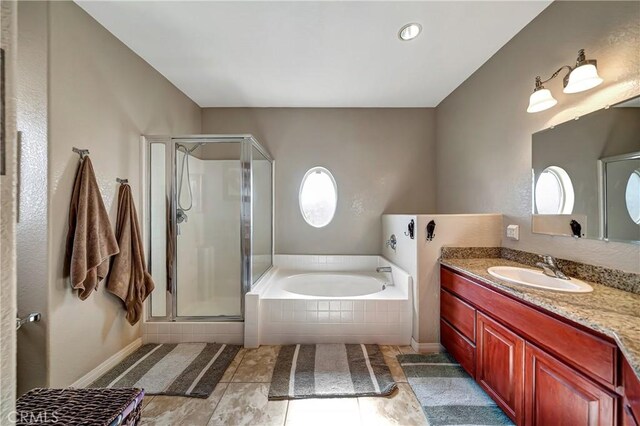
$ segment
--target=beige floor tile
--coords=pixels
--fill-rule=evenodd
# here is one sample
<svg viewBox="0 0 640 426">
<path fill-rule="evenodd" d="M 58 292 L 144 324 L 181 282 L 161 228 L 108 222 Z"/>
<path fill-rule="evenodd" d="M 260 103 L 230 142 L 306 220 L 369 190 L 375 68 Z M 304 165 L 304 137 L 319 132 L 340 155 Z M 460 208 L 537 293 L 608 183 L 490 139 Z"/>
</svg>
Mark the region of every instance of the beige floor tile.
<svg viewBox="0 0 640 426">
<path fill-rule="evenodd" d="M 144 411 L 148 406 L 155 396 L 153 395 L 145 395 L 143 400 L 142 403 L 142 410 Z"/>
<path fill-rule="evenodd" d="M 223 396 L 227 387 L 227 383 L 219 383 L 209 398 L 205 399 L 158 395 L 153 398 L 143 410 L 140 425 L 170 426 L 177 425 L 187 425 L 192 426 L 207 425 L 216 407 Z"/>
<path fill-rule="evenodd" d="M 226 383 L 231 381 L 247 350 L 246 348 L 241 348 L 226 370 L 224 374 L 220 381 L 222 383 Z"/>
<path fill-rule="evenodd" d="M 277 356 L 279 352 L 280 346 L 262 346 L 257 349 L 247 349 L 231 381 L 237 383 L 270 383 Z"/>
<path fill-rule="evenodd" d="M 397 346 L 381 345 L 380 347 L 383 354 L 386 362 L 391 372 L 393 380 L 397 382 L 407 382 L 406 377 L 396 357 L 397 355 L 401 354 L 401 353 Z"/>
<path fill-rule="evenodd" d="M 370 426 L 405 425 L 417 426 L 428 424 L 421 407 L 410 386 L 406 383 L 398 383 L 398 390 L 388 397 L 372 397 L 358 398 L 359 402 L 359 409 L 363 425 Z"/>
<path fill-rule="evenodd" d="M 399 351 L 403 354 L 416 354 L 417 352 L 410 346 L 398 346 Z"/>
<path fill-rule="evenodd" d="M 334 399 L 307 399 L 293 400 L 289 401 L 289 407 L 287 411 L 286 426 L 357 426 L 362 424 L 360 417 L 357 398 L 336 398 Z"/>
<path fill-rule="evenodd" d="M 209 425 L 213 426 L 234 425 L 232 426 L 251 425 L 269 426 L 274 425 L 280 426 L 284 424 L 288 401 L 268 401 L 268 397 L 269 383 L 229 383 L 228 388 L 214 412 L 210 420 Z"/>
</svg>

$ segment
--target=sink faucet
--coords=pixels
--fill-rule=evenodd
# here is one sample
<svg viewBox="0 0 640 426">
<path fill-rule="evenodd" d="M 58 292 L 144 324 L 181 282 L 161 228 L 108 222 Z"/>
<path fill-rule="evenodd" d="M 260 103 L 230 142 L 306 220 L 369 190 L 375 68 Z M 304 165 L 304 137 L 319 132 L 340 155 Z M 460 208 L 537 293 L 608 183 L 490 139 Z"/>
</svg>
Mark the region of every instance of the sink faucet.
<svg viewBox="0 0 640 426">
<path fill-rule="evenodd" d="M 559 268 L 556 260 L 553 256 L 547 255 L 542 255 L 544 262 L 539 262 L 535 265 L 543 269 L 545 275 L 564 280 L 569 280 L 570 278 L 565 275 Z"/>
</svg>

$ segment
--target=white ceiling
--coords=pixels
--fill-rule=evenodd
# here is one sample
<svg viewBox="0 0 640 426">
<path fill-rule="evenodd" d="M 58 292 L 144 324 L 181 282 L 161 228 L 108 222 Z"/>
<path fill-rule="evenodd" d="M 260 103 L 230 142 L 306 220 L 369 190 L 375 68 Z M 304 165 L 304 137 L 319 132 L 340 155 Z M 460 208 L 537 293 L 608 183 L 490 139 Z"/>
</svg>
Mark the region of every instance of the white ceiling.
<svg viewBox="0 0 640 426">
<path fill-rule="evenodd" d="M 185 2 L 172 1 L 77 1 L 79 5 L 111 32 L 202 107 L 435 107 L 548 5 L 550 1 L 381 2 L 311 1 L 274 2 L 270 1 Z M 399 27 L 410 22 L 419 22 L 424 30 L 417 39 L 406 43 L 397 38 Z"/>
</svg>

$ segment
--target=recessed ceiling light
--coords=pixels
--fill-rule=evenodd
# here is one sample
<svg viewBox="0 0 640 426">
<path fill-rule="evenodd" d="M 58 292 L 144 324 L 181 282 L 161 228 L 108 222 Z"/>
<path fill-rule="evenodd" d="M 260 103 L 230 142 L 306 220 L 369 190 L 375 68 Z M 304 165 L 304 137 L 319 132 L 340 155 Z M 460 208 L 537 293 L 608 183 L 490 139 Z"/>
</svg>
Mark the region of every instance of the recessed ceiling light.
<svg viewBox="0 0 640 426">
<path fill-rule="evenodd" d="M 400 30 L 398 34 L 400 39 L 404 41 L 408 41 L 413 39 L 417 37 L 421 33 L 422 29 L 421 25 L 417 23 L 410 23 L 403 26 Z"/>
</svg>

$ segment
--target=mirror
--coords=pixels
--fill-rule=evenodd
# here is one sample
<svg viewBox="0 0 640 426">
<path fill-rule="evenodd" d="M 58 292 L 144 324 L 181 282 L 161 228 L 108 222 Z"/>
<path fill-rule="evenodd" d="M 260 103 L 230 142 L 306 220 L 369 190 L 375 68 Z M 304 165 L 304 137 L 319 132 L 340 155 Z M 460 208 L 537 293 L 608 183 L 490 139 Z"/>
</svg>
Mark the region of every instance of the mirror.
<svg viewBox="0 0 640 426">
<path fill-rule="evenodd" d="M 532 175 L 533 183 L 532 232 L 545 234 L 636 243 L 640 243 L 640 96 L 536 133 L 532 137 Z"/>
</svg>

